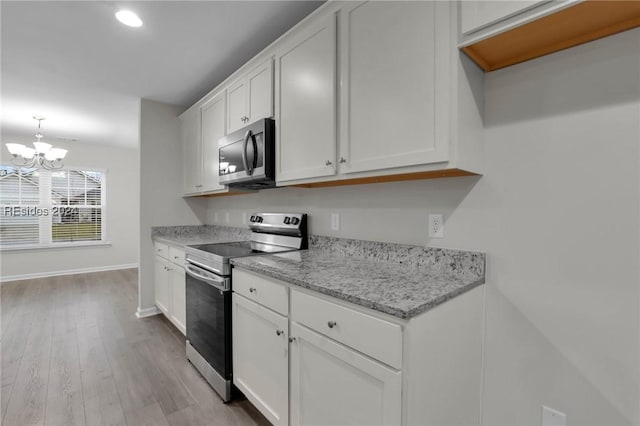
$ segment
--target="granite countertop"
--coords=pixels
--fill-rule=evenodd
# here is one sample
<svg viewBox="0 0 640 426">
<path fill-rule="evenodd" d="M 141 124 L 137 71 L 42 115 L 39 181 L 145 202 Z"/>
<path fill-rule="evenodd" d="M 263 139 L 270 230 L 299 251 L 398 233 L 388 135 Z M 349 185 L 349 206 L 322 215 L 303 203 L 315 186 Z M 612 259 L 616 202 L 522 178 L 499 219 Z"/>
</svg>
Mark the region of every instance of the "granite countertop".
<svg viewBox="0 0 640 426">
<path fill-rule="evenodd" d="M 244 241 L 249 239 L 251 233 L 249 229 L 227 227 L 221 226 L 202 225 L 200 226 L 178 226 L 152 227 L 152 240 L 184 248 L 185 246 L 212 243 L 236 241 Z"/>
<path fill-rule="evenodd" d="M 485 255 L 481 253 L 392 245 L 413 254 L 414 262 L 408 261 L 406 256 L 394 261 L 380 260 L 379 253 L 368 257 L 345 254 L 341 247 L 332 246 L 330 251 L 326 247 L 273 255 L 256 256 L 231 259 L 234 266 L 262 274 L 298 286 L 404 319 L 409 319 L 484 283 L 484 269 Z M 424 257 L 436 258 L 438 263 L 425 264 Z"/>
</svg>

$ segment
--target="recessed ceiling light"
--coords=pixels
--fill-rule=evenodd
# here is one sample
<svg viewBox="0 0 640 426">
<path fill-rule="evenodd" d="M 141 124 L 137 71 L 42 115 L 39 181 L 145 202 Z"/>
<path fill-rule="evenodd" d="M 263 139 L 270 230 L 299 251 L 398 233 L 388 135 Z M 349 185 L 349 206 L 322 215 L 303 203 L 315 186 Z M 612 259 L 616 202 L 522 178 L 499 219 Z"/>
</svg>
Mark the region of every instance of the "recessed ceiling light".
<svg viewBox="0 0 640 426">
<path fill-rule="evenodd" d="M 133 12 L 126 10 L 121 10 L 115 14 L 116 18 L 125 25 L 132 27 L 140 27 L 143 23 L 141 19 Z"/>
</svg>

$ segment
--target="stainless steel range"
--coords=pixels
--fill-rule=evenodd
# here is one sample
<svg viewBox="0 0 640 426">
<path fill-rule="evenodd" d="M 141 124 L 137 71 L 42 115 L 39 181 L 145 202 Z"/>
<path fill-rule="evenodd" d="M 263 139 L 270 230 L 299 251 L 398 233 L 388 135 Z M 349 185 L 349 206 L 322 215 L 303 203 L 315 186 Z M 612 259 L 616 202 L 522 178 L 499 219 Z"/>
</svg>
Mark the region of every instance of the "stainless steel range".
<svg viewBox="0 0 640 426">
<path fill-rule="evenodd" d="M 256 213 L 251 216 L 249 225 L 252 233 L 249 241 L 242 241 L 186 246 L 186 305 L 187 309 L 186 328 L 187 337 L 186 348 L 187 357 L 217 392 L 226 403 L 231 400 L 232 369 L 231 334 L 231 271 L 230 258 L 307 249 L 307 214 L 294 213 Z"/>
</svg>

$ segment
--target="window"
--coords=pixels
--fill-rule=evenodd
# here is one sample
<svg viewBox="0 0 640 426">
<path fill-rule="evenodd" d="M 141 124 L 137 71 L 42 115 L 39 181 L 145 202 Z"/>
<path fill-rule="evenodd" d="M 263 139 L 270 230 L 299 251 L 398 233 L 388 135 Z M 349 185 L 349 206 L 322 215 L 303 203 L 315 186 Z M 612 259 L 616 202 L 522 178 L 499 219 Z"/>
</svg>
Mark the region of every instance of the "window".
<svg viewBox="0 0 640 426">
<path fill-rule="evenodd" d="M 105 172 L 92 170 L 57 170 L 29 169 L 13 166 L 1 165 L 0 170 L 0 247 L 4 249 L 36 247 L 51 247 L 104 241 L 105 232 L 103 222 L 105 206 Z"/>
</svg>

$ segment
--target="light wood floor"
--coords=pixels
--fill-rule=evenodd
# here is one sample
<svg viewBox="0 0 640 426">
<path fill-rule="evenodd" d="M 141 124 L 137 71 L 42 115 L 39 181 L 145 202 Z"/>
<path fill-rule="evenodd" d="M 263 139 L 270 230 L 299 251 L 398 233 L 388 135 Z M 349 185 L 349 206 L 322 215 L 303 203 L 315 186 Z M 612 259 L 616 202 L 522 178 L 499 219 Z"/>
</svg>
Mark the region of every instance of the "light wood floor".
<svg viewBox="0 0 640 426">
<path fill-rule="evenodd" d="M 251 425 L 268 423 L 246 399 L 225 405 L 185 358 L 185 338 L 162 315 L 138 320 L 134 314 L 137 304 L 137 270 L 132 269 L 5 283 L 1 286 L 1 412 L 3 425 L 86 425 L 90 426 L 113 425 Z"/>
</svg>

